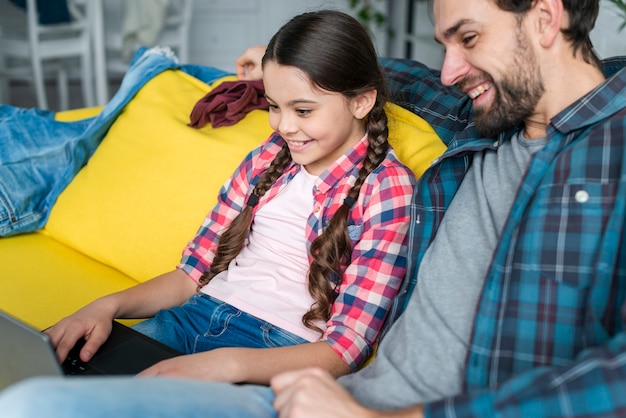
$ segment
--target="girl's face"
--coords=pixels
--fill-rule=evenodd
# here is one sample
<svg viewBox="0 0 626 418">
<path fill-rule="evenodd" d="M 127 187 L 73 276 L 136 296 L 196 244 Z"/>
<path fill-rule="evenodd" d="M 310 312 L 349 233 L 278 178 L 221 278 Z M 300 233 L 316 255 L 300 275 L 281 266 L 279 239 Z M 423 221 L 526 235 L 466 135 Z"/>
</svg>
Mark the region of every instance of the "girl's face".
<svg viewBox="0 0 626 418">
<path fill-rule="evenodd" d="M 293 160 L 297 163 L 303 165 L 310 174 L 319 175 L 341 156 L 356 144 L 366 134 L 363 120 L 370 111 L 376 96 L 375 91 L 350 99 L 339 93 L 325 91 L 311 84 L 307 74 L 295 67 L 280 65 L 268 60 L 263 69 L 263 80 L 270 113 L 269 119 L 271 127 L 287 141 Z"/>
</svg>

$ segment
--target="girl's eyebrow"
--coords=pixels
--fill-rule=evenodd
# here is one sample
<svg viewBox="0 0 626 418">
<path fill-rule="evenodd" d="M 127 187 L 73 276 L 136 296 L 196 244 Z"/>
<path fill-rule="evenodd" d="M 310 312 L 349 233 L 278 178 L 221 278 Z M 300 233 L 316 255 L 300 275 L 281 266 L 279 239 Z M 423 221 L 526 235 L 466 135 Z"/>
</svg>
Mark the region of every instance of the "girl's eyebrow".
<svg viewBox="0 0 626 418">
<path fill-rule="evenodd" d="M 300 104 L 316 104 L 317 102 L 313 100 L 305 99 L 295 99 L 290 101 L 286 104 L 289 106 L 292 106 Z M 267 94 L 263 94 L 268 101 L 276 103 Z"/>
</svg>

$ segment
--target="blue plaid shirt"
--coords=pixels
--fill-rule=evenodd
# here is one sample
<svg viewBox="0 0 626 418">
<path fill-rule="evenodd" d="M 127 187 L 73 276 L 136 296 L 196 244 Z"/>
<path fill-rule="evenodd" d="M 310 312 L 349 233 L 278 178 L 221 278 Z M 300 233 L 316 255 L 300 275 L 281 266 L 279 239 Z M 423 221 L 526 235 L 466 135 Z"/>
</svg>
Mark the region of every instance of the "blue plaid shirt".
<svg viewBox="0 0 626 418">
<path fill-rule="evenodd" d="M 626 106 L 626 56 L 603 61 L 606 75 L 612 78 L 556 116 L 547 128 L 548 144 L 535 155 L 523 180 L 492 261 L 477 308 L 472 340 L 467 358 L 463 394 L 425 405 L 426 415 L 436 417 L 483 416 L 531 417 L 554 416 L 626 416 Z M 390 80 L 395 102 L 416 113 L 428 121 L 448 146 L 448 150 L 423 175 L 414 194 L 409 248 L 410 254 L 407 277 L 393 314 L 395 319 L 403 309 L 416 281 L 419 264 L 468 168 L 475 152 L 496 148 L 512 136 L 513 130 L 494 138 L 482 138 L 473 127 L 470 100 L 455 90 L 441 86 L 438 73 L 412 61 L 383 59 L 382 63 Z"/>
</svg>

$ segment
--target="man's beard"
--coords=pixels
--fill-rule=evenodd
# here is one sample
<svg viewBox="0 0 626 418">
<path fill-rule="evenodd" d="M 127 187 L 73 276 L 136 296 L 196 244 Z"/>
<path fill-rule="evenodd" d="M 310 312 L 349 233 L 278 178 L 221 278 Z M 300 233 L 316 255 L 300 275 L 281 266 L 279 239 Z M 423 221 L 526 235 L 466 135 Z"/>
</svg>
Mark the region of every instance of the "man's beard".
<svg viewBox="0 0 626 418">
<path fill-rule="evenodd" d="M 475 107 L 475 127 L 483 136 L 495 138 L 501 133 L 519 125 L 533 113 L 545 90 L 539 67 L 523 32 L 518 27 L 517 36 L 517 45 L 513 52 L 514 60 L 508 74 L 504 75 L 501 81 L 497 82 L 486 73 L 478 77 L 471 77 L 474 79 L 489 80 L 493 85 L 492 89 L 495 99 L 489 108 L 481 107 Z M 464 80 L 460 83 L 472 82 L 472 80 Z"/>
</svg>

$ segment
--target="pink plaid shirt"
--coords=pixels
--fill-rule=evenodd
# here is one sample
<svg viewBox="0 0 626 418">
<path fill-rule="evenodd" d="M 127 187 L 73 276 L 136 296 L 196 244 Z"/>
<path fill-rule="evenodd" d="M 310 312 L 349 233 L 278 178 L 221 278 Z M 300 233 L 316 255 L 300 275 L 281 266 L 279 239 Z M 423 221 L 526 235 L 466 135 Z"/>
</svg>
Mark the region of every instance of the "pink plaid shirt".
<svg viewBox="0 0 626 418">
<path fill-rule="evenodd" d="M 398 160 L 391 148 L 383 162 L 363 183 L 359 197 L 350 214 L 348 230 L 353 250 L 350 264 L 343 270 L 343 279 L 322 337 L 354 371 L 371 355 L 383 323 L 406 272 L 407 256 L 406 236 L 409 223 L 409 207 L 415 182 L 415 175 Z M 241 210 L 260 176 L 283 146 L 284 140 L 275 132 L 268 140 L 250 152 L 219 192 L 217 204 L 205 219 L 197 234 L 184 250 L 180 267 L 196 282 L 212 262 L 221 232 Z M 308 246 L 327 226 L 358 176 L 358 172 L 367 149 L 367 140 L 365 136 L 356 146 L 336 161 L 319 178 L 314 189 L 314 209 L 308 219 L 306 230 Z M 302 167 L 292 162 L 284 173 L 260 200 L 255 210 L 278 194 Z"/>
</svg>

